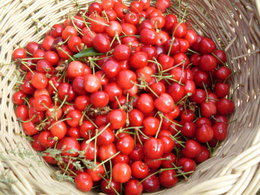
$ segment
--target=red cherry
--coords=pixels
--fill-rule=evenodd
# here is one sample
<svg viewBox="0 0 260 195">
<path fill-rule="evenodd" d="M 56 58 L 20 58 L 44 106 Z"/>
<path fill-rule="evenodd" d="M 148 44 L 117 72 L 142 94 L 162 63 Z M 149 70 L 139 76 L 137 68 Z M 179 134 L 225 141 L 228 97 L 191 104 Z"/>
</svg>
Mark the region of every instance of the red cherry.
<svg viewBox="0 0 260 195">
<path fill-rule="evenodd" d="M 152 111 L 154 108 L 154 102 L 151 96 L 147 94 L 143 93 L 145 94 L 140 94 L 142 95 L 138 98 L 137 103 L 137 107 L 140 111 L 144 113 L 148 113 L 152 112 Z"/>
<path fill-rule="evenodd" d="M 111 125 L 110 127 L 113 129 L 118 129 L 124 126 L 126 122 L 126 119 L 127 115 L 125 111 L 120 109 L 115 109 L 117 110 L 112 110 L 108 115 L 108 120 L 110 121 Z"/>
<path fill-rule="evenodd" d="M 153 175 L 149 177 L 148 175 L 147 179 L 144 180 L 142 184 L 143 184 L 143 187 L 144 191 L 148 192 L 149 193 L 158 191 L 160 187 L 160 183 L 158 178 L 156 177 L 158 176 Z"/>
<path fill-rule="evenodd" d="M 91 190 L 93 185 L 93 183 L 92 178 L 88 175 L 90 174 L 88 174 L 84 172 L 85 173 L 81 173 L 76 176 L 75 180 L 75 184 L 78 189 L 84 192 L 87 192 Z"/>
<path fill-rule="evenodd" d="M 201 58 L 199 67 L 204 71 L 210 71 L 215 69 L 217 65 L 217 61 L 215 57 L 211 55 L 207 54 L 204 54 Z"/>
<path fill-rule="evenodd" d="M 110 42 L 108 38 L 103 34 L 97 34 L 93 40 L 93 46 L 98 52 L 105 53 L 109 51 L 110 49 Z"/>
<path fill-rule="evenodd" d="M 132 175 L 133 176 L 136 178 L 141 179 L 145 178 L 148 174 L 149 173 L 149 169 L 148 165 L 141 161 L 136 161 L 131 165 Z"/>
<path fill-rule="evenodd" d="M 161 185 L 168 188 L 175 186 L 178 181 L 178 178 L 176 176 L 176 172 L 173 170 L 166 170 L 162 172 L 159 175 L 159 180 Z"/>
<path fill-rule="evenodd" d="M 148 65 L 148 57 L 147 53 L 141 51 L 139 52 L 135 52 L 130 58 L 130 63 L 131 67 L 135 69 L 142 68 Z"/>
<path fill-rule="evenodd" d="M 139 185 L 139 181 L 135 179 L 132 180 L 129 181 L 129 183 L 128 181 L 125 187 L 125 195 L 138 195 L 142 194 L 143 190 L 143 185 L 141 182 Z"/>
<path fill-rule="evenodd" d="M 185 147 L 182 151 L 183 155 L 188 158 L 193 158 L 200 154 L 202 149 L 201 150 L 201 146 L 197 141 L 193 140 L 188 140 L 185 145 Z"/>
<path fill-rule="evenodd" d="M 78 141 L 74 138 L 70 137 L 65 137 L 59 141 L 57 145 L 57 149 L 62 150 L 62 153 L 60 153 L 64 156 L 70 156 L 74 157 L 78 156 L 79 153 L 76 151 L 80 151 L 80 145 Z"/>
<path fill-rule="evenodd" d="M 160 158 L 163 154 L 164 153 L 163 148 L 163 144 L 161 140 L 159 140 L 161 139 L 151 138 L 147 140 L 144 145 L 144 153 L 146 157 L 152 159 L 156 159 Z"/>
<path fill-rule="evenodd" d="M 229 126 L 225 123 L 221 122 L 218 122 L 213 125 L 214 137 L 217 140 L 222 141 L 226 138 L 227 134 L 227 126 Z"/>
<path fill-rule="evenodd" d="M 134 147 L 134 138 L 130 136 L 125 136 L 123 137 L 118 140 L 116 145 L 118 150 L 123 154 L 128 155 L 133 151 Z"/>
<path fill-rule="evenodd" d="M 196 131 L 196 137 L 199 142 L 204 143 L 208 142 L 209 141 L 213 138 L 214 134 L 214 132 L 211 126 L 207 124 L 203 124 L 199 126 Z"/>
<path fill-rule="evenodd" d="M 156 109 L 164 113 L 168 113 L 172 111 L 173 110 L 175 105 L 174 102 L 173 98 L 168 94 L 167 93 L 163 93 L 154 101 L 154 105 Z"/>
<path fill-rule="evenodd" d="M 131 176 L 131 170 L 130 166 L 126 163 L 118 163 L 115 165 L 114 166 L 112 170 L 112 174 L 114 181 L 121 183 L 125 183 L 129 181 Z"/>
<path fill-rule="evenodd" d="M 212 39 L 206 37 L 202 39 L 199 44 L 199 48 L 201 53 L 205 54 L 209 54 L 213 52 L 216 48 L 216 45 Z"/>
</svg>

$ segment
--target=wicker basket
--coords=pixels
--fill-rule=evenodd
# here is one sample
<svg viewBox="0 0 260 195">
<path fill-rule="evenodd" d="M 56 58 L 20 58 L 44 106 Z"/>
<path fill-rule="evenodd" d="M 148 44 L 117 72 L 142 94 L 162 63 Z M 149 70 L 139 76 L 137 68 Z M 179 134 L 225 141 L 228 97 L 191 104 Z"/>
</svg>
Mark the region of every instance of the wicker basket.
<svg viewBox="0 0 260 195">
<path fill-rule="evenodd" d="M 201 164 L 187 182 L 182 182 L 172 189 L 163 190 L 163 194 L 220 194 L 224 193 L 231 194 L 255 194 L 260 186 L 260 171 L 259 167 L 260 155 L 260 94 L 260 57 L 259 53 L 260 49 L 259 10 L 259 1 L 239 0 L 192 0 L 182 2 L 184 7 L 188 2 L 188 20 L 205 35 L 213 38 L 218 44 L 219 48 L 225 49 L 229 57 L 228 64 L 236 73 L 231 81 L 232 97 L 236 105 L 236 109 L 230 120 L 237 120 L 229 126 L 228 137 L 217 150 L 212 158 Z M 25 46 L 28 41 L 39 41 L 52 24 L 64 21 L 64 16 L 71 11 L 75 11 L 76 4 L 85 7 L 89 0 L 36 0 L 0 0 L 0 71 L 1 75 L 0 80 L 1 119 L 0 140 L 0 194 L 82 194 L 71 183 L 54 179 L 55 169 L 46 164 L 33 150 L 27 140 L 21 135 L 22 131 L 21 127 L 17 121 L 13 109 L 12 96 L 14 87 L 17 81 L 15 65 L 10 64 L 12 51 L 19 46 Z M 173 12 L 177 13 L 179 9 L 172 8 Z"/>
</svg>

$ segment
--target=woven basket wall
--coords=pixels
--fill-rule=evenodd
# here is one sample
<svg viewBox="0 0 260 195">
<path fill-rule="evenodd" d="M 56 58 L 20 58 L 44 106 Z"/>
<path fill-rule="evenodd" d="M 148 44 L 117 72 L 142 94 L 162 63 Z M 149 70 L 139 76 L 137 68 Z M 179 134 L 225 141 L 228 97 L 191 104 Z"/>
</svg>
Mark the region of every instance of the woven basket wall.
<svg viewBox="0 0 260 195">
<path fill-rule="evenodd" d="M 218 48 L 224 49 L 228 55 L 228 64 L 235 73 L 231 81 L 231 93 L 236 106 L 235 112 L 229 120 L 237 120 L 229 125 L 228 137 L 209 160 L 201 164 L 187 182 L 182 182 L 172 189 L 164 190 L 163 194 L 220 194 L 224 193 L 231 194 L 255 194 L 260 186 L 260 171 L 259 167 L 260 157 L 260 93 L 260 50 L 259 9 L 259 2 L 244 0 L 191 0 L 184 3 L 189 2 L 188 14 L 187 18 L 197 29 L 201 29 L 201 33 L 214 39 L 218 44 Z M 10 63 L 12 51 L 19 46 L 25 46 L 28 41 L 41 41 L 42 35 L 50 28 L 43 24 L 51 25 L 64 21 L 64 16 L 71 11 L 75 11 L 76 3 L 72 0 L 0 0 L 0 7 L 0 96 L 1 105 L 0 116 L 0 194 L 81 194 L 71 183 L 57 180 L 53 177 L 55 170 L 44 162 L 31 147 L 29 142 L 21 135 L 22 131 L 21 127 L 16 120 L 12 100 L 13 89 L 17 80 L 15 72 L 16 68 L 15 64 L 3 65 Z M 89 0 L 78 0 L 79 5 L 86 6 Z M 177 13 L 177 8 L 172 8 L 173 12 Z M 42 21 L 37 25 L 35 21 Z M 36 26 L 40 29 L 38 34 Z"/>
</svg>

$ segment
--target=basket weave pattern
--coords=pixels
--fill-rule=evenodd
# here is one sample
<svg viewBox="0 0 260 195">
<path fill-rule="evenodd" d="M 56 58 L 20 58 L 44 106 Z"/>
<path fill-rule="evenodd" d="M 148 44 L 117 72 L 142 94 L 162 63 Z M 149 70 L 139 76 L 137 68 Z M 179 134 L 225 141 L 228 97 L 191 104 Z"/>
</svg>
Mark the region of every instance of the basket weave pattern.
<svg viewBox="0 0 260 195">
<path fill-rule="evenodd" d="M 235 73 L 231 80 L 231 94 L 237 108 L 229 120 L 236 121 L 230 124 L 228 132 L 228 137 L 217 150 L 212 158 L 201 164 L 187 182 L 182 182 L 172 189 L 167 189 L 162 193 L 171 194 L 255 194 L 260 186 L 260 171 L 259 167 L 260 157 L 260 86 L 260 49 L 259 8 L 258 1 L 240 0 L 189 0 L 182 2 L 185 7 L 189 2 L 187 19 L 205 35 L 210 37 L 218 43 L 218 47 L 225 50 L 228 55 L 228 64 Z M 53 174 L 56 170 L 45 163 L 31 147 L 29 142 L 22 136 L 22 130 L 20 125 L 17 121 L 13 109 L 12 96 L 17 80 L 15 64 L 10 64 L 12 51 L 19 46 L 25 46 L 27 42 L 41 40 L 42 35 L 49 30 L 52 25 L 64 21 L 64 17 L 71 11 L 75 11 L 76 3 L 72 0 L 6 0 L 0 2 L 0 99 L 1 103 L 0 120 L 0 194 L 34 194 L 38 193 L 55 194 L 82 194 L 71 183 L 55 179 Z M 77 3 L 82 6 L 86 6 L 89 0 L 78 0 Z M 173 8 L 170 10 L 177 14 L 179 9 Z"/>
</svg>

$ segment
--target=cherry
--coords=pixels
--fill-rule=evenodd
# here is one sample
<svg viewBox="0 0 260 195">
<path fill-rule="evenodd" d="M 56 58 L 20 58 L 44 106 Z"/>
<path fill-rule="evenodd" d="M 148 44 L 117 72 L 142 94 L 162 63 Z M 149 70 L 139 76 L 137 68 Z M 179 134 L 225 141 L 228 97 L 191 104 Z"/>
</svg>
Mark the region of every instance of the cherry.
<svg viewBox="0 0 260 195">
<path fill-rule="evenodd" d="M 43 41 L 41 45 L 43 49 L 47 51 L 51 50 L 51 47 L 55 39 L 54 37 L 50 36 L 46 36 Z"/>
<path fill-rule="evenodd" d="M 173 149 L 175 145 L 174 141 L 168 136 L 160 136 L 159 138 L 163 143 L 164 148 L 163 150 L 165 154 L 170 153 Z"/>
<path fill-rule="evenodd" d="M 110 21 L 109 24 L 110 25 L 106 27 L 106 33 L 111 37 L 119 36 L 121 34 L 122 30 L 121 24 L 119 22 L 115 21 Z"/>
<path fill-rule="evenodd" d="M 129 47 L 127 45 L 121 44 L 122 45 L 118 45 L 114 48 L 113 57 L 117 60 L 121 61 L 122 60 L 126 60 L 130 57 L 131 51 Z"/>
<path fill-rule="evenodd" d="M 80 151 L 80 145 L 78 141 L 74 138 L 70 137 L 65 137 L 59 141 L 57 145 L 57 149 L 62 150 L 62 153 L 60 153 L 64 156 L 70 156 L 74 157 L 78 156 L 79 153 L 76 151 Z"/>
<path fill-rule="evenodd" d="M 35 99 L 34 104 L 36 110 L 39 111 L 44 111 L 48 110 L 51 105 L 52 101 L 50 97 L 51 96 L 45 95 L 39 95 L 41 96 L 37 96 Z"/>
<path fill-rule="evenodd" d="M 51 127 L 50 130 L 53 136 L 58 138 L 59 139 L 60 139 L 64 138 L 67 132 L 67 125 L 62 121 L 58 121 L 60 122 L 53 122 L 50 127 Z"/>
<path fill-rule="evenodd" d="M 166 9 L 170 7 L 171 3 L 169 0 L 157 0 L 155 5 L 157 9 L 162 10 L 160 11 L 165 11 Z"/>
<path fill-rule="evenodd" d="M 93 186 L 92 177 L 91 179 L 90 175 L 84 172 L 85 173 L 82 173 L 78 174 L 75 178 L 75 184 L 78 189 L 84 192 L 87 192 L 91 190 Z"/>
<path fill-rule="evenodd" d="M 96 161 L 96 166 L 92 168 L 88 169 L 87 168 L 87 172 L 90 176 L 93 182 L 96 182 L 101 180 L 103 178 L 100 176 L 104 175 L 105 171 L 104 167 L 102 165 L 98 165 L 101 163 L 97 162 Z"/>
<path fill-rule="evenodd" d="M 38 138 L 40 144 L 46 148 L 53 147 L 55 144 L 55 140 L 53 138 L 53 136 L 52 136 L 50 131 L 41 131 Z"/>
<path fill-rule="evenodd" d="M 130 111 L 129 114 L 129 121 L 131 126 L 141 126 L 143 122 L 144 116 L 142 112 L 137 109 L 134 109 Z"/>
<path fill-rule="evenodd" d="M 190 172 L 195 170 L 196 169 L 196 165 L 195 161 L 189 158 L 180 158 L 177 163 L 178 168 L 179 167 L 181 166 L 182 167 L 181 169 L 185 172 Z"/>
<path fill-rule="evenodd" d="M 201 147 L 201 151 L 200 154 L 195 157 L 195 161 L 198 163 L 204 162 L 206 160 L 210 157 L 210 153 L 208 149 L 206 149 L 208 148 L 202 145 Z"/>
<path fill-rule="evenodd" d="M 209 54 L 211 53 L 216 49 L 216 45 L 212 39 L 205 37 L 200 41 L 199 45 L 200 51 L 200 52 L 204 54 Z"/>
<path fill-rule="evenodd" d="M 137 102 L 137 107 L 141 112 L 146 113 L 150 113 L 154 108 L 154 102 L 152 97 L 148 94 L 143 93 L 138 99 Z"/>
<path fill-rule="evenodd" d="M 102 180 L 101 184 L 101 188 L 104 193 L 110 195 L 115 195 L 119 193 L 120 189 L 120 183 L 118 182 L 112 181 L 114 180 L 110 181 Z"/>
<path fill-rule="evenodd" d="M 215 91 L 216 95 L 220 98 L 222 98 L 228 95 L 229 91 L 229 85 L 226 83 L 217 83 L 215 87 Z"/>
<path fill-rule="evenodd" d="M 216 114 L 217 110 L 217 109 L 216 105 L 212 102 L 203 102 L 201 105 L 201 112 L 202 116 L 207 117 L 209 117 Z"/>
<path fill-rule="evenodd" d="M 98 128 L 98 132 L 101 133 L 97 138 L 97 143 L 99 146 L 112 144 L 114 142 L 115 138 L 115 136 L 113 132 L 109 127 L 102 126 Z"/>
<path fill-rule="evenodd" d="M 217 140 L 222 141 L 226 138 L 227 134 L 227 126 L 229 126 L 225 123 L 221 122 L 218 122 L 214 124 L 212 128 L 213 128 L 214 134 L 214 138 Z"/>
<path fill-rule="evenodd" d="M 99 147 L 98 155 L 101 160 L 105 160 L 108 159 L 114 155 L 115 155 L 117 150 L 116 151 L 116 146 L 112 143 L 113 144 L 103 145 Z"/>
<path fill-rule="evenodd" d="M 39 49 L 40 49 L 40 44 L 39 44 L 35 42 L 30 42 L 26 45 L 26 49 L 29 53 L 34 54 L 35 51 Z M 20 52 L 22 53 L 25 51 Z"/>
<path fill-rule="evenodd" d="M 125 111 L 120 109 L 115 109 L 117 110 L 112 110 L 108 115 L 108 119 L 111 124 L 110 128 L 111 127 L 113 129 L 117 129 L 121 128 L 125 125 L 126 121 L 126 119 L 127 115 Z"/>
<path fill-rule="evenodd" d="M 52 37 L 57 38 L 57 37 L 61 37 L 62 35 L 62 33 L 64 29 L 63 25 L 59 24 L 56 24 L 52 26 L 52 29 L 50 33 Z"/>
<path fill-rule="evenodd" d="M 216 75 L 216 76 L 219 80 L 223 81 L 227 79 L 228 79 L 229 75 L 230 77 L 231 71 L 228 67 L 224 66 L 222 66 L 217 70 Z"/>
<path fill-rule="evenodd" d="M 146 157 L 152 159 L 156 159 L 160 158 L 163 154 L 164 153 L 163 148 L 163 144 L 161 140 L 159 139 L 153 138 L 151 138 L 147 140 L 144 144 L 144 153 Z"/>
<path fill-rule="evenodd" d="M 192 122 L 190 121 L 186 121 L 186 123 L 185 121 L 181 130 L 181 132 L 184 136 L 189 137 L 193 137 L 195 134 L 196 129 L 196 125 Z"/>
<path fill-rule="evenodd" d="M 118 163 L 128 163 L 129 165 L 129 159 L 128 155 L 122 154 L 121 153 L 117 155 L 112 159 L 112 162 L 114 165 Z"/>
<path fill-rule="evenodd" d="M 117 84 L 122 88 L 125 89 L 129 89 L 133 87 L 135 82 L 136 82 L 136 75 L 133 71 L 129 70 L 121 70 L 118 74 L 117 80 Z"/>
<path fill-rule="evenodd" d="M 75 127 L 70 127 L 72 128 L 69 128 L 66 135 L 69 137 L 73 137 L 77 139 L 78 138 L 80 138 L 80 133 L 79 129 Z"/>
<path fill-rule="evenodd" d="M 190 44 L 191 46 L 195 43 L 197 39 L 197 35 L 195 31 L 193 30 L 189 30 L 191 29 L 187 30 L 187 32 L 185 36 L 185 39 L 189 42 L 189 46 Z"/>
<path fill-rule="evenodd" d="M 141 161 L 136 161 L 131 165 L 132 175 L 133 176 L 136 178 L 141 179 L 145 178 L 148 174 L 149 173 L 149 169 L 148 165 Z"/>
<path fill-rule="evenodd" d="M 207 124 L 203 124 L 199 126 L 196 131 L 196 137 L 199 142 L 204 143 L 208 142 L 209 141 L 213 138 L 214 134 L 214 132 L 211 126 Z"/>
<path fill-rule="evenodd" d="M 139 181 L 135 179 L 131 179 L 133 180 L 128 181 L 125 187 L 125 195 L 138 195 L 142 194 L 143 190 L 143 184 L 139 184 Z"/>
<path fill-rule="evenodd" d="M 158 177 L 154 175 L 150 176 L 148 176 L 147 179 L 144 180 L 142 184 L 143 184 L 143 187 L 144 191 L 148 192 L 149 193 L 158 191 L 160 187 L 160 183 Z"/>
<path fill-rule="evenodd" d="M 168 113 L 172 111 L 173 111 L 173 110 L 175 106 L 173 98 L 167 93 L 163 93 L 154 101 L 154 105 L 156 109 L 164 113 Z"/>
<path fill-rule="evenodd" d="M 60 85 L 58 89 L 58 94 L 61 100 L 64 100 L 66 97 L 66 101 L 70 102 L 71 101 L 75 98 L 75 93 L 71 85 L 67 83 L 64 83 L 60 84 Z"/>
<path fill-rule="evenodd" d="M 85 69 L 85 65 L 79 61 L 71 61 L 73 62 L 69 63 L 67 70 L 67 73 L 68 77 L 72 78 L 73 79 L 80 76 L 84 76 Z"/>
<path fill-rule="evenodd" d="M 42 89 L 46 88 L 46 87 L 48 84 L 48 80 L 44 74 L 42 73 L 35 73 L 33 76 L 31 81 L 33 86 L 37 89 Z"/>
<path fill-rule="evenodd" d="M 134 161 L 141 161 L 143 159 L 144 155 L 143 146 L 141 144 L 137 143 L 136 144 L 136 145 L 132 151 L 129 155 L 130 159 Z"/>
<path fill-rule="evenodd" d="M 45 146 L 44 148 L 39 142 L 39 138 L 38 140 L 39 134 L 38 134 L 36 135 L 35 135 L 32 137 L 33 141 L 31 141 L 32 148 L 37 151 L 44 151 L 45 150 Z"/>
<path fill-rule="evenodd" d="M 201 58 L 199 67 L 200 67 L 201 70 L 206 71 L 210 71 L 215 69 L 217 65 L 217 61 L 215 57 L 211 55 L 207 54 L 204 54 Z"/>
<path fill-rule="evenodd" d="M 117 164 L 113 166 L 112 175 L 115 182 L 124 183 L 128 182 L 130 180 L 131 174 L 131 167 L 126 163 L 117 163 Z"/>
<path fill-rule="evenodd" d="M 148 57 L 147 53 L 140 51 L 139 52 L 135 52 L 130 58 L 130 66 L 135 69 L 142 68 L 148 65 Z"/>
<path fill-rule="evenodd" d="M 110 49 L 110 42 L 108 38 L 103 34 L 98 33 L 93 40 L 93 46 L 98 52 L 105 53 L 109 51 Z"/>
<path fill-rule="evenodd" d="M 123 154 L 128 155 L 133 151 L 134 147 L 134 138 L 130 136 L 125 136 L 121 138 L 117 141 L 117 142 L 116 146 L 119 151 Z"/>
<path fill-rule="evenodd" d="M 225 98 L 223 98 L 219 100 L 216 105 L 217 107 L 217 112 L 222 115 L 227 115 L 231 113 L 232 111 L 233 113 L 234 107 L 234 103 L 232 101 Z"/>
<path fill-rule="evenodd" d="M 14 104 L 18 105 L 22 105 L 24 102 L 24 98 L 25 100 L 26 96 L 23 92 L 19 91 L 15 92 L 12 98 Z"/>
<path fill-rule="evenodd" d="M 162 163 L 162 167 L 167 168 L 171 168 L 174 166 L 171 164 L 176 162 L 176 155 L 173 153 L 167 153 L 169 154 L 165 154 L 161 157 L 168 160 L 163 160 Z"/>
<path fill-rule="evenodd" d="M 86 159 L 90 160 L 94 160 L 96 158 L 98 151 L 98 147 L 95 148 L 95 146 L 94 142 L 89 142 L 86 140 L 81 143 L 81 147 L 80 148 L 82 152 L 83 150 L 83 153 Z"/>
<path fill-rule="evenodd" d="M 121 25 L 123 34 L 128 35 L 135 35 L 137 30 L 135 26 L 135 25 L 127 23 L 124 23 Z"/>
<path fill-rule="evenodd" d="M 153 29 L 149 29 L 145 28 L 141 30 L 140 35 L 140 42 L 147 45 L 155 45 L 156 43 L 156 33 Z"/>
<path fill-rule="evenodd" d="M 24 105 L 21 105 L 17 106 L 17 107 L 15 111 L 16 116 L 18 119 L 19 120 L 25 121 L 28 117 L 29 113 L 28 115 L 28 108 Z"/>
<path fill-rule="evenodd" d="M 24 81 L 24 83 L 20 85 L 20 91 L 25 94 L 28 95 L 32 95 L 34 93 L 35 89 L 32 85 L 30 81 Z"/>
<path fill-rule="evenodd" d="M 193 140 L 188 140 L 185 145 L 185 147 L 182 151 L 183 155 L 188 158 L 193 158 L 200 154 L 201 152 L 201 146 L 197 141 Z"/>
<path fill-rule="evenodd" d="M 109 100 L 109 95 L 105 92 L 101 91 L 97 91 L 97 92 L 91 94 L 90 99 L 90 101 L 93 106 L 101 108 L 106 106 L 108 104 Z"/>
<path fill-rule="evenodd" d="M 93 124 L 89 121 L 83 121 L 83 122 L 80 127 L 80 136 L 85 139 L 89 139 L 95 132 L 95 128 Z"/>
<path fill-rule="evenodd" d="M 227 61 L 225 52 L 222 50 L 214 50 L 213 53 L 216 57 L 217 59 L 217 63 L 220 64 L 226 63 L 226 61 Z"/>
<path fill-rule="evenodd" d="M 144 129 L 143 130 L 144 133 L 149 136 L 153 136 L 156 135 L 157 131 L 159 130 L 159 126 L 160 122 L 157 118 L 152 117 L 148 117 L 144 119 L 143 122 Z"/>
<path fill-rule="evenodd" d="M 106 62 L 105 63 L 102 67 L 102 71 L 105 73 L 106 77 L 108 77 L 110 79 L 117 76 L 120 70 L 120 68 L 119 64 L 116 60 L 112 59 L 110 60 L 109 60 Z"/>
<path fill-rule="evenodd" d="M 185 24 L 183 23 L 175 22 L 173 25 L 172 30 L 172 34 L 173 32 L 174 37 L 180 38 L 185 37 L 187 32 L 187 28 Z"/>
<path fill-rule="evenodd" d="M 59 61 L 59 57 L 57 53 L 53 51 L 47 51 L 44 55 L 44 59 L 46 60 L 53 66 L 57 64 L 58 64 Z"/>
<path fill-rule="evenodd" d="M 178 181 L 178 178 L 176 176 L 176 172 L 173 170 L 166 170 L 162 172 L 159 175 L 159 180 L 161 185 L 168 188 L 175 186 Z"/>
</svg>

